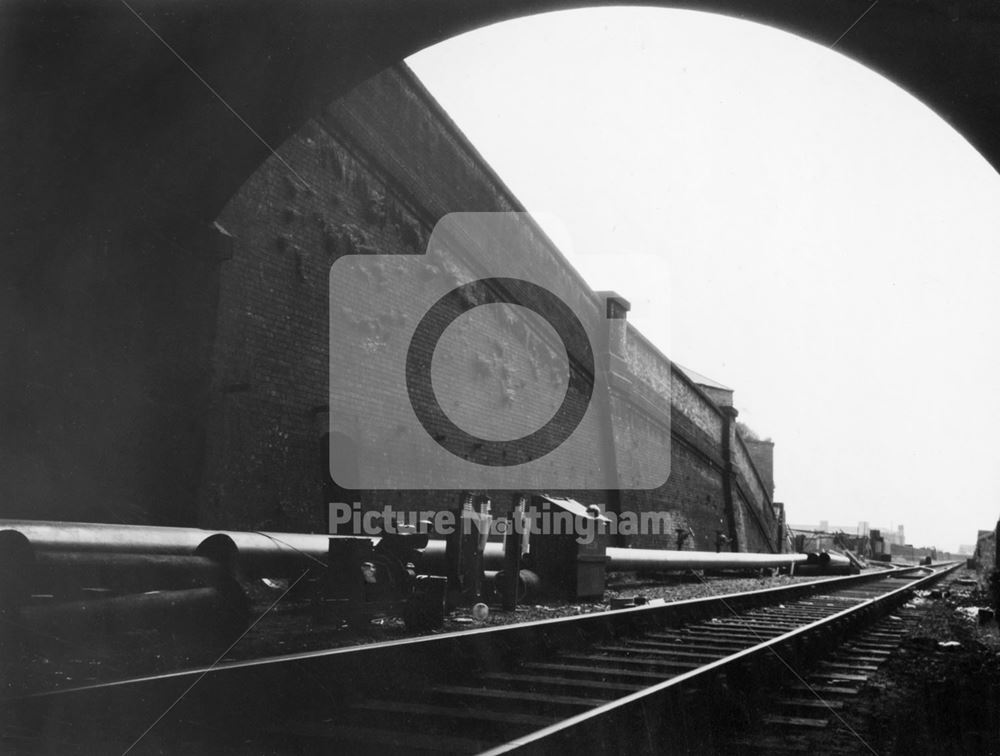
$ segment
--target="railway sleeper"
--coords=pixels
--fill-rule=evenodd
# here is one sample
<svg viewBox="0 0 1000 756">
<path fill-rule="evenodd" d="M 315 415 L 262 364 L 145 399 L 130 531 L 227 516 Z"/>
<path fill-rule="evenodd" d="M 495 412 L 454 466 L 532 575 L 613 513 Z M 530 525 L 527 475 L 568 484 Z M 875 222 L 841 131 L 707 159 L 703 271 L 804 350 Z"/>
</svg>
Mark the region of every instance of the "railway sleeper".
<svg viewBox="0 0 1000 756">
<path fill-rule="evenodd" d="M 781 634 L 802 627 L 806 622 L 777 622 L 751 621 L 739 619 L 731 619 L 710 626 L 722 626 L 737 629 L 743 629 L 753 632 L 765 632 Z"/>
<path fill-rule="evenodd" d="M 550 671 L 569 676 L 577 676 L 592 679 L 610 681 L 629 681 L 646 682 L 642 687 L 648 687 L 676 676 L 680 671 L 673 674 L 664 671 L 656 672 L 650 670 L 634 669 L 626 669 L 615 666 L 590 664 L 590 665 L 555 662 L 535 662 L 523 664 L 521 668 L 536 671 Z"/>
<path fill-rule="evenodd" d="M 701 662 L 692 660 L 652 658 L 638 655 L 603 653 L 568 653 L 560 655 L 557 659 L 565 659 L 575 661 L 599 663 L 603 665 L 612 664 L 618 667 L 635 667 L 653 670 L 669 670 L 677 674 L 704 666 Z"/>
<path fill-rule="evenodd" d="M 775 631 L 762 629 L 758 630 L 753 630 L 733 624 L 719 622 L 710 624 L 696 625 L 686 628 L 682 631 L 684 636 L 705 636 L 738 638 L 753 641 L 757 639 L 762 635 L 768 635 L 775 636 L 784 634 L 785 630 Z"/>
<path fill-rule="evenodd" d="M 897 646 L 894 644 L 874 644 L 858 642 L 849 642 L 842 647 L 845 652 L 862 654 L 874 657 L 886 658 L 891 655 Z"/>
<path fill-rule="evenodd" d="M 531 712 L 503 710 L 495 708 L 473 707 L 471 701 L 454 701 L 448 705 L 414 701 L 372 699 L 356 703 L 350 707 L 350 721 L 363 726 L 375 728 L 389 724 L 393 729 L 439 735 L 455 735 L 466 738 L 502 741 L 541 729 L 560 720 L 560 715 L 540 715 L 533 707 Z"/>
<path fill-rule="evenodd" d="M 728 653 L 701 651 L 703 652 L 684 650 L 684 647 L 666 648 L 648 645 L 633 641 L 627 641 L 620 645 L 598 645 L 594 647 L 594 651 L 610 653 L 623 653 L 631 655 L 670 659 L 682 661 L 691 661 L 710 662 L 726 657 Z"/>
<path fill-rule="evenodd" d="M 754 646 L 780 636 L 785 633 L 774 633 L 762 632 L 756 633 L 719 630 L 711 630 L 693 631 L 686 633 L 686 637 L 698 642 L 709 642 L 716 640 L 723 642 L 742 642 L 747 647 Z"/>
<path fill-rule="evenodd" d="M 499 687 L 479 687 L 471 685 L 435 685 L 420 692 L 421 700 L 434 703 L 447 704 L 462 702 L 476 707 L 489 708 L 500 711 L 524 711 L 528 713 L 534 712 L 564 717 L 589 709 L 607 702 L 609 697 L 588 697 L 547 692 L 517 691 Z"/>
<path fill-rule="evenodd" d="M 806 615 L 793 617 L 781 616 L 767 612 L 766 610 L 758 610 L 753 612 L 735 615 L 731 619 L 749 622 L 760 623 L 767 623 L 785 625 L 800 625 L 815 615 Z"/>
<path fill-rule="evenodd" d="M 867 664 L 850 661 L 839 661 L 831 659 L 819 662 L 817 668 L 821 670 L 830 670 L 836 672 L 842 671 L 864 673 L 872 673 L 878 670 L 878 665 Z"/>
<path fill-rule="evenodd" d="M 870 665 L 879 665 L 889 657 L 887 656 L 875 656 L 853 652 L 849 650 L 841 649 L 832 655 L 829 659 L 833 662 L 855 665 L 857 664 Z"/>
<path fill-rule="evenodd" d="M 694 656 L 704 655 L 713 658 L 721 658 L 743 650 L 749 646 L 741 643 L 717 644 L 686 642 L 673 642 L 651 639 L 646 636 L 640 638 L 627 640 L 630 646 L 688 653 Z"/>
<path fill-rule="evenodd" d="M 297 746 L 297 752 L 304 755 L 311 754 L 348 753 L 363 756 L 382 756 L 388 752 L 410 756 L 421 756 L 425 754 L 471 754 L 480 753 L 495 745 L 497 741 L 473 737 L 466 737 L 445 733 L 429 733 L 418 730 L 393 729 L 391 721 L 370 727 L 308 721 L 304 722 L 292 722 L 273 733 L 275 752 L 286 752 L 292 744 Z"/>
<path fill-rule="evenodd" d="M 820 729 L 825 728 L 829 725 L 830 720 L 825 718 L 805 717 L 797 717 L 777 715 L 769 715 L 762 719 L 764 725 L 772 725 L 815 728 Z"/>
<path fill-rule="evenodd" d="M 817 684 L 793 683 L 784 687 L 786 691 L 804 692 L 810 694 L 820 694 L 825 697 L 830 696 L 854 696 L 858 694 L 860 688 L 843 685 L 835 685 L 824 682 Z"/>
<path fill-rule="evenodd" d="M 643 635 L 642 639 L 657 640 L 675 644 L 684 644 L 695 643 L 714 646 L 728 646 L 735 647 L 741 650 L 748 647 L 746 639 L 742 638 L 736 640 L 720 638 L 716 635 L 706 634 L 699 636 L 695 636 L 683 631 L 674 633 L 648 632 Z"/>
<path fill-rule="evenodd" d="M 550 692 L 542 693 L 520 690 L 512 690 L 502 687 L 481 687 L 474 685 L 433 685 L 424 689 L 404 692 L 391 698 L 370 699 L 376 708 L 384 702 L 388 710 L 400 709 L 402 713 L 408 713 L 414 705 L 423 711 L 423 707 L 430 706 L 433 710 L 427 714 L 442 717 L 454 716 L 460 719 L 475 718 L 477 712 L 490 712 L 485 718 L 502 722 L 509 720 L 515 725 L 536 724 L 534 717 L 555 721 L 586 711 L 607 702 L 607 696 L 590 698 Z"/>
<path fill-rule="evenodd" d="M 823 700 L 815 697 L 808 698 L 804 697 L 795 698 L 785 697 L 776 699 L 775 704 L 783 709 L 792 710 L 810 710 L 837 711 L 844 708 L 844 701 Z"/>
<path fill-rule="evenodd" d="M 481 678 L 493 685 L 509 690 L 535 692 L 546 694 L 554 692 L 581 697 L 592 696 L 598 703 L 602 703 L 606 695 L 610 693 L 620 697 L 647 688 L 647 683 L 595 680 L 550 675 L 511 673 L 484 673 Z"/>
</svg>

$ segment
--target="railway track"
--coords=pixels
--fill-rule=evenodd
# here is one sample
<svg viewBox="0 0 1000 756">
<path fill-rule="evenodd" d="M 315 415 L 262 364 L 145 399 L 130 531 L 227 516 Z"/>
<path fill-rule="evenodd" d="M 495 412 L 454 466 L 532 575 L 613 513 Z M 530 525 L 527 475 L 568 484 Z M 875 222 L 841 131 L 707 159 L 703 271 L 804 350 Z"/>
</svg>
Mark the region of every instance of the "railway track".
<svg viewBox="0 0 1000 756">
<path fill-rule="evenodd" d="M 888 616 L 854 634 L 834 650 L 812 665 L 804 682 L 785 689 L 764 703 L 760 715 L 746 733 L 733 734 L 724 752 L 736 754 L 776 754 L 817 752 L 853 754 L 868 752 L 868 746 L 845 718 L 851 703 L 868 681 L 898 648 L 909 623 L 902 617 Z M 840 742 L 831 741 L 831 734 L 841 735 Z"/>
<path fill-rule="evenodd" d="M 871 715 L 871 699 L 885 684 L 885 668 L 909 637 L 920 630 L 933 603 L 934 595 L 946 595 L 954 580 L 954 572 L 938 584 L 939 591 L 922 591 L 917 602 L 909 602 L 892 613 L 846 637 L 834 650 L 816 660 L 807 671 L 814 687 L 812 691 L 801 685 L 781 690 L 763 700 L 754 721 L 741 732 L 734 733 L 722 749 L 724 753 L 745 756 L 813 753 L 838 754 L 881 753 L 870 742 L 885 742 L 871 727 L 883 728 L 885 723 Z"/>
<path fill-rule="evenodd" d="M 815 702 L 855 684 L 882 652 L 871 639 L 828 657 L 843 641 L 886 617 L 918 589 L 938 580 L 954 565 L 827 579 L 774 589 L 342 649 L 220 665 L 210 668 L 4 700 L 2 747 L 8 751 L 244 753 L 547 753 L 570 747 L 585 753 L 660 753 L 703 752 L 733 745 L 733 729 L 744 723 L 765 689 L 790 690 L 789 713 L 770 716 L 807 720 Z"/>
</svg>

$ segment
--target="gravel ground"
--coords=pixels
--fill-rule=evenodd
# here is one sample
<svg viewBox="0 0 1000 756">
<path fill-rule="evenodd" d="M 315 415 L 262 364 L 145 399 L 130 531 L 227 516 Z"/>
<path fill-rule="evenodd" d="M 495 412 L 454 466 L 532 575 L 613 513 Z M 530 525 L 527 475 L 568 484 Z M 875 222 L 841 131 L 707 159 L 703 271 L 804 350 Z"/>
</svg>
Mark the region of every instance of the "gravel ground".
<svg viewBox="0 0 1000 756">
<path fill-rule="evenodd" d="M 979 623 L 977 608 L 991 605 L 983 582 L 969 584 L 962 581 L 976 579 L 975 572 L 964 570 L 941 588 L 941 596 L 932 595 L 917 600 L 915 608 L 923 609 L 923 615 L 905 639 L 899 652 L 883 668 L 872 682 L 867 727 L 869 742 L 881 754 L 1000 754 L 1000 633 L 995 620 Z"/>
<path fill-rule="evenodd" d="M 436 634 L 577 615 L 610 610 L 611 599 L 638 598 L 639 602 L 659 599 L 670 602 L 777 587 L 818 578 L 763 575 L 754 578 L 709 576 L 691 574 L 658 581 L 637 580 L 627 575 L 614 576 L 601 600 L 583 601 L 547 600 L 543 602 L 526 601 L 513 612 L 504 611 L 495 603 L 489 605 L 489 615 L 482 621 L 473 618 L 472 607 L 461 607 L 447 613 L 443 628 L 430 634 Z M 363 631 L 352 631 L 344 625 L 335 627 L 310 615 L 308 609 L 301 604 L 291 604 L 283 611 L 276 611 L 262 622 L 228 655 L 226 659 L 244 659 L 283 653 L 289 653 L 416 637 L 421 634 L 408 631 L 399 617 L 389 614 L 374 617 Z"/>
</svg>

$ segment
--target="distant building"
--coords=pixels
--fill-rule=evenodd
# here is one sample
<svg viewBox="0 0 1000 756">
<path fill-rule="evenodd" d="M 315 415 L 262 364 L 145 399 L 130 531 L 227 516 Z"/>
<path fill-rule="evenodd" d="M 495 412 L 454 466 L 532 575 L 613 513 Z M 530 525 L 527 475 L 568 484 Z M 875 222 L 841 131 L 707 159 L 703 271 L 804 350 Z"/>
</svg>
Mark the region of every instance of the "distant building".
<svg viewBox="0 0 1000 756">
<path fill-rule="evenodd" d="M 854 525 L 845 525 L 831 524 L 826 520 L 822 520 L 817 524 L 788 524 L 789 529 L 800 533 L 815 534 L 823 533 L 830 534 L 841 533 L 848 536 L 857 537 L 866 537 L 874 530 L 879 531 L 885 544 L 903 545 L 906 543 L 904 526 L 900 525 L 895 529 L 879 527 L 871 527 L 869 521 L 861 521 Z"/>
<path fill-rule="evenodd" d="M 863 556 L 874 556 L 875 552 L 902 555 L 906 558 L 911 558 L 915 552 L 912 546 L 905 543 L 905 535 L 904 526 L 900 525 L 895 529 L 871 527 L 869 521 L 861 521 L 854 525 L 844 525 L 832 524 L 827 520 L 822 520 L 817 524 L 791 524 L 786 527 L 793 540 L 798 536 L 797 548 L 803 551 L 820 551 L 847 548 Z M 921 556 L 928 555 L 934 549 L 917 549 Z"/>
</svg>

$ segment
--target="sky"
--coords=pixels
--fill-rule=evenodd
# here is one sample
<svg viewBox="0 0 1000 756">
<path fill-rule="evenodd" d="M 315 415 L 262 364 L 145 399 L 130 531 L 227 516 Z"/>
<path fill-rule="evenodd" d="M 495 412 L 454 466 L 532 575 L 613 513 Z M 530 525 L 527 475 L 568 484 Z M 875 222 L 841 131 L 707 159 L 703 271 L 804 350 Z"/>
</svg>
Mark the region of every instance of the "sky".
<svg viewBox="0 0 1000 756">
<path fill-rule="evenodd" d="M 992 387 L 1000 374 L 1000 176 L 955 130 L 903 89 L 833 50 L 765 26 L 709 14 L 663 9 L 612 8 L 545 14 L 476 30 L 423 51 L 406 61 L 594 289 L 615 289 L 633 303 L 629 319 L 672 359 L 734 389 L 740 420 L 775 443 L 775 500 L 785 502 L 790 524 L 905 526 L 907 542 L 952 550 L 975 541 L 976 530 L 992 528 L 1000 515 L 1000 394 Z"/>
</svg>

